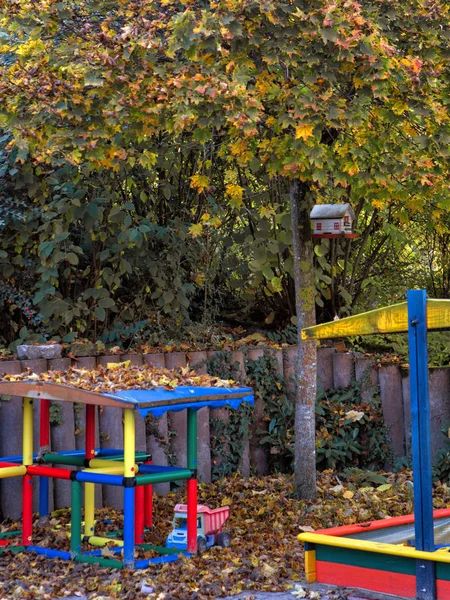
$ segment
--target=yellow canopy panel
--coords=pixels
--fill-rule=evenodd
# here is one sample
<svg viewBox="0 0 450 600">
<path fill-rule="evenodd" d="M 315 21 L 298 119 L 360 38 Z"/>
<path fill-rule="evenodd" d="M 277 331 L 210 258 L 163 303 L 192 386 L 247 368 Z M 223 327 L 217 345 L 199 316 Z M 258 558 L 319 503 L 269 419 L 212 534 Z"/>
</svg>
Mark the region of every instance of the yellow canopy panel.
<svg viewBox="0 0 450 600">
<path fill-rule="evenodd" d="M 357 315 L 311 327 L 302 330 L 302 339 L 326 339 L 339 338 L 357 335 L 367 335 L 381 333 L 406 333 L 408 329 L 408 314 L 407 303 L 403 302 Z M 430 330 L 450 328 L 450 300 L 439 300 L 427 299 L 427 329 Z"/>
</svg>

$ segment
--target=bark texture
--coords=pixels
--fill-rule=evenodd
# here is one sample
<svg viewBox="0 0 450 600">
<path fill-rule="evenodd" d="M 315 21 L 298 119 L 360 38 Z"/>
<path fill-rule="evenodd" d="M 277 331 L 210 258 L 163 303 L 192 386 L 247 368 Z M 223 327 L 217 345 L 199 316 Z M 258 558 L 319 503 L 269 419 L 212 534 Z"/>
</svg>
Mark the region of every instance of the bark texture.
<svg viewBox="0 0 450 600">
<path fill-rule="evenodd" d="M 316 464 L 315 431 L 316 369 L 317 355 L 315 341 L 303 341 L 301 337 L 301 329 L 315 324 L 315 289 L 313 263 L 314 251 L 309 216 L 311 208 L 307 185 L 301 181 L 293 180 L 290 187 L 290 203 L 293 238 L 294 272 L 298 337 L 298 360 L 296 378 L 297 387 L 295 398 L 295 459 L 294 463 L 295 481 L 295 492 L 298 497 L 312 500 L 316 498 Z"/>
</svg>

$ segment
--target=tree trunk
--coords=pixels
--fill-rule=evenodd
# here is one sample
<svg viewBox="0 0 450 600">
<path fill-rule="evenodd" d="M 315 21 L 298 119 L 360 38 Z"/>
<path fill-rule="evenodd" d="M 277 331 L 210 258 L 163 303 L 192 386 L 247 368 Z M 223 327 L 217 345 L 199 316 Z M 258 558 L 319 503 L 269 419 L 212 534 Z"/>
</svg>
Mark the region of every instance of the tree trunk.
<svg viewBox="0 0 450 600">
<path fill-rule="evenodd" d="M 295 411 L 295 460 L 294 464 L 295 480 L 295 492 L 298 497 L 312 500 L 316 498 L 316 468 L 315 423 L 316 373 L 316 341 L 304 341 L 301 337 L 301 329 L 315 324 L 315 291 L 313 261 L 314 252 L 309 215 L 311 209 L 307 184 L 294 179 L 290 186 L 290 203 L 293 238 L 294 272 L 298 337 L 298 358 L 296 378 L 297 385 Z"/>
</svg>

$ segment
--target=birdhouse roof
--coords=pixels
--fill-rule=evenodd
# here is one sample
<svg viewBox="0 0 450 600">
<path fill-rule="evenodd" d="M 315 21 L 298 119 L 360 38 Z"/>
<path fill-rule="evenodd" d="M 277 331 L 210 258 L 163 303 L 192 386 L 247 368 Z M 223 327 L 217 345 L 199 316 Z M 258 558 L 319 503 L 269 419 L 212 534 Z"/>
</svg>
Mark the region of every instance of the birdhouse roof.
<svg viewBox="0 0 450 600">
<path fill-rule="evenodd" d="M 348 213 L 352 219 L 355 219 L 355 214 L 349 203 L 343 204 L 329 204 L 315 205 L 312 210 L 310 214 L 310 219 L 323 219 L 342 218 Z"/>
</svg>

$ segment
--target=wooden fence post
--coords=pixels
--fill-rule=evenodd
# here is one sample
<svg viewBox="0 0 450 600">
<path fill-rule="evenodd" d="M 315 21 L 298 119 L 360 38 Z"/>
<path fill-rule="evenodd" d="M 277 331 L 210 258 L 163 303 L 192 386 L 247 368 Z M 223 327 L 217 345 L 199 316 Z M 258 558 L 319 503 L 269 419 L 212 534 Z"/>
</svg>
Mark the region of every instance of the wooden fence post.
<svg viewBox="0 0 450 600">
<path fill-rule="evenodd" d="M 197 414 L 198 424 L 198 443 L 197 447 L 198 465 L 198 476 L 200 482 L 207 483 L 211 483 L 211 466 L 210 435 L 210 411 L 208 406 L 199 410 Z M 206 368 L 207 352 L 189 352 L 187 356 L 189 366 L 193 367 L 200 365 L 196 370 L 199 374 L 206 374 Z"/>
<path fill-rule="evenodd" d="M 155 465 L 168 466 L 168 459 L 169 441 L 167 412 L 159 418 L 154 417 L 150 415 L 146 417 L 146 428 L 147 450 L 152 456 L 152 460 Z M 149 366 L 153 366 L 159 368 L 165 368 L 165 357 L 163 353 L 157 353 L 153 354 L 147 354 L 143 355 L 144 363 Z M 153 486 L 154 492 L 163 495 L 167 495 L 170 490 L 170 483 L 164 482 Z"/>
<path fill-rule="evenodd" d="M 264 399 L 255 394 L 255 403 L 253 415 L 253 421 L 251 425 L 251 429 L 252 437 L 250 441 L 250 460 L 255 469 L 257 474 L 261 476 L 268 474 L 269 467 L 268 462 L 268 456 L 265 448 L 260 444 L 261 434 L 257 433 L 260 430 L 264 430 L 268 427 L 264 417 Z M 264 357 L 264 348 L 250 348 L 247 354 L 248 362 L 257 360 Z"/>
</svg>

